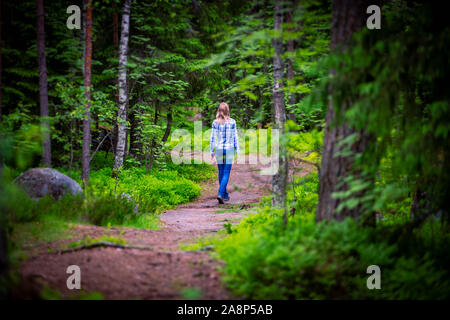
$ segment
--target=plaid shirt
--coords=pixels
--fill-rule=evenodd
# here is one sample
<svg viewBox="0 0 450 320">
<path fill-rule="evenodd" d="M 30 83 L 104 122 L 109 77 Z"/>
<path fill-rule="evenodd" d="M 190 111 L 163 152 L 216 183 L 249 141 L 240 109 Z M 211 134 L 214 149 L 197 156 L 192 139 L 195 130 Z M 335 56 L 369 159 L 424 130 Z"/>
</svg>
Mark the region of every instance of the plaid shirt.
<svg viewBox="0 0 450 320">
<path fill-rule="evenodd" d="M 239 147 L 237 129 L 236 123 L 234 119 L 230 118 L 223 123 L 225 124 L 220 124 L 215 120 L 212 125 L 212 129 L 210 141 L 211 155 L 213 155 L 215 150 L 225 149 L 227 150 L 231 149 L 235 149 L 238 155 L 239 153 Z"/>
</svg>

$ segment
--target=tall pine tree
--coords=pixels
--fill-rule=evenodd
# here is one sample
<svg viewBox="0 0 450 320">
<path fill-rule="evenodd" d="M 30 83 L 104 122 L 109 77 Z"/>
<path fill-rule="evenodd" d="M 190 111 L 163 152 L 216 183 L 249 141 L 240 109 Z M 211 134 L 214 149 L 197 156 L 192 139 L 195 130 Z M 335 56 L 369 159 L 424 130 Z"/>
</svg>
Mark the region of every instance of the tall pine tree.
<svg viewBox="0 0 450 320">
<path fill-rule="evenodd" d="M 275 0 L 274 21 L 274 29 L 276 33 L 272 41 L 272 45 L 274 49 L 273 66 L 273 103 L 274 125 L 274 129 L 279 130 L 281 139 L 279 154 L 279 167 L 277 172 L 272 179 L 272 184 L 273 196 L 272 201 L 273 205 L 281 208 L 285 208 L 286 204 L 287 166 L 286 155 L 286 148 L 283 142 L 283 137 L 285 129 L 286 115 L 283 86 L 283 63 L 282 59 L 283 49 L 282 36 L 281 38 L 283 20 L 282 1 Z"/>
<path fill-rule="evenodd" d="M 341 179 L 350 175 L 355 174 L 354 167 L 354 158 L 352 155 L 338 154 L 345 147 L 338 142 L 354 134 L 358 134 L 359 138 L 353 142 L 350 148 L 353 154 L 360 153 L 364 151 L 368 142 L 367 138 L 364 132 L 358 132 L 342 119 L 346 111 L 351 105 L 351 101 L 347 101 L 347 105 L 340 105 L 338 114 L 333 104 L 330 100 L 328 110 L 326 116 L 326 124 L 324 136 L 324 140 L 322 160 L 319 175 L 319 200 L 317 208 L 316 219 L 319 221 L 325 219 L 333 219 L 342 220 L 348 216 L 356 218 L 361 214 L 358 206 L 351 209 L 345 208 L 339 211 L 336 210 L 340 204 L 342 200 L 333 196 L 333 192 L 345 191 L 348 187 Z M 366 22 L 366 10 L 370 3 L 366 0 L 334 0 L 332 8 L 331 45 L 331 50 L 344 50 L 354 32 L 361 30 Z M 330 73 L 333 74 L 335 71 L 331 69 Z"/>
<path fill-rule="evenodd" d="M 86 102 L 83 124 L 83 136 L 82 159 L 82 179 L 84 185 L 88 184 L 90 171 L 90 155 L 91 133 L 90 129 L 91 87 L 91 73 L 92 51 L 92 0 L 85 0 L 86 10 L 85 37 L 84 73 L 84 82 Z"/>
<path fill-rule="evenodd" d="M 120 45 L 118 75 L 119 81 L 119 96 L 118 115 L 117 119 L 118 125 L 118 133 L 116 150 L 113 174 L 116 175 L 123 164 L 126 148 L 127 122 L 127 69 L 126 67 L 128 55 L 129 27 L 130 17 L 130 0 L 125 0 L 123 10 L 121 32 Z"/>
<path fill-rule="evenodd" d="M 50 130 L 50 126 L 48 118 L 49 114 L 48 101 L 48 90 L 47 71 L 45 47 L 45 37 L 44 18 L 45 14 L 44 7 L 44 0 L 37 0 L 37 38 L 38 46 L 37 44 L 39 69 L 39 88 L 40 106 L 41 126 L 43 130 L 43 141 L 42 162 L 43 166 L 51 167 L 51 151 Z"/>
</svg>

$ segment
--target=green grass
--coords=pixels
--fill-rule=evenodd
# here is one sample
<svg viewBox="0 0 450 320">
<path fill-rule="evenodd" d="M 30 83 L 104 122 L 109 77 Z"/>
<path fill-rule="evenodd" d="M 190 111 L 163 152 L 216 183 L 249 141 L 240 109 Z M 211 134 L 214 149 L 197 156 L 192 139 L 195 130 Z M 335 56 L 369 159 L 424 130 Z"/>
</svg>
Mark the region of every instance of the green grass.
<svg viewBox="0 0 450 320">
<path fill-rule="evenodd" d="M 112 168 L 105 168 L 91 172 L 89 191 L 93 196 L 100 197 L 109 196 L 114 193 L 118 195 L 125 193 L 129 194 L 138 206 L 141 213 L 157 214 L 167 209 L 172 208 L 179 204 L 191 201 L 197 197 L 200 193 L 201 189 L 198 183 L 212 178 L 215 173 L 214 168 L 210 165 L 205 164 L 201 165 L 169 165 L 168 170 L 160 171 L 152 170 L 148 175 L 144 167 L 125 169 L 121 171 L 116 186 L 116 179 L 112 178 Z M 61 169 L 62 172 L 79 181 L 80 174 L 79 170 L 66 171 Z"/>
<path fill-rule="evenodd" d="M 60 219 L 54 219 L 48 216 L 40 221 L 29 222 L 20 224 L 15 224 L 11 232 L 12 235 L 10 239 L 10 254 L 9 256 L 11 264 L 15 265 L 20 261 L 27 258 L 29 253 L 29 250 L 41 244 L 47 243 L 59 240 L 70 239 L 72 236 L 70 230 L 74 228 L 74 224 Z"/>
<path fill-rule="evenodd" d="M 64 297 L 58 290 L 51 288 L 47 286 L 43 286 L 41 294 L 41 298 L 45 300 L 61 300 L 65 299 L 72 300 L 103 300 L 103 294 L 99 292 L 96 291 L 88 292 L 82 289 L 75 292 L 69 296 L 68 297 Z"/>
<path fill-rule="evenodd" d="M 214 213 L 218 214 L 222 213 L 231 212 L 245 212 L 250 210 L 254 208 L 257 204 L 256 203 L 252 203 L 247 205 L 239 204 L 227 204 L 221 205 L 220 209 L 215 210 Z"/>
<path fill-rule="evenodd" d="M 191 243 L 185 244 L 180 244 L 180 249 L 183 251 L 196 251 L 201 250 L 208 246 L 214 246 L 214 245 L 218 240 L 219 239 L 221 238 L 226 234 L 222 231 L 218 231 L 215 235 L 206 237 L 200 237 L 195 241 Z"/>
<path fill-rule="evenodd" d="M 125 245 L 126 244 L 126 240 L 121 236 L 123 235 L 116 236 L 105 233 L 101 237 L 93 238 L 92 237 L 88 235 L 83 238 L 83 239 L 76 241 L 70 243 L 70 244 L 62 246 L 61 248 L 63 249 L 74 248 L 80 246 L 88 246 L 96 243 L 103 242 L 108 242 L 117 244 L 121 245 Z"/>
<path fill-rule="evenodd" d="M 185 299 L 192 300 L 197 300 L 202 298 L 204 294 L 203 295 L 203 291 L 199 288 L 193 287 L 182 288 L 180 295 Z"/>
</svg>

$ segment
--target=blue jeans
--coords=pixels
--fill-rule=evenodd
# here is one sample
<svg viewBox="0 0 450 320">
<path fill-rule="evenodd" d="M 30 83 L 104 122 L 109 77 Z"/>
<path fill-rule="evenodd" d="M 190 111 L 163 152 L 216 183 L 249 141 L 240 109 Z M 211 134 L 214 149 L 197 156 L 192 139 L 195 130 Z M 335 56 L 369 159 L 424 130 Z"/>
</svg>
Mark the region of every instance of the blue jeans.
<svg viewBox="0 0 450 320">
<path fill-rule="evenodd" d="M 229 179 L 231 169 L 234 155 L 234 150 L 232 149 L 230 150 L 224 149 L 216 151 L 216 158 L 218 167 L 219 175 L 219 183 L 220 187 L 219 188 L 218 195 L 225 199 L 229 198 L 229 195 L 226 189 Z"/>
<path fill-rule="evenodd" d="M 219 180 L 220 188 L 219 186 L 218 196 L 220 196 L 225 199 L 226 199 L 230 196 L 226 190 L 232 165 L 233 164 L 226 164 L 228 163 L 220 164 L 218 163 L 219 176 Z"/>
</svg>

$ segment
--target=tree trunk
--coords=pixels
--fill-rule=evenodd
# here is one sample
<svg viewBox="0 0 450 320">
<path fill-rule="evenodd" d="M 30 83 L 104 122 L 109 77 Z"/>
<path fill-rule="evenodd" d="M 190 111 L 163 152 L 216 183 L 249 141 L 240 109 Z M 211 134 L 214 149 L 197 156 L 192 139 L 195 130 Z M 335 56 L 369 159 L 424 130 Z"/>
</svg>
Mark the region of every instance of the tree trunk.
<svg viewBox="0 0 450 320">
<path fill-rule="evenodd" d="M 125 0 L 123 10 L 121 32 L 119 60 L 118 74 L 119 82 L 119 94 L 118 117 L 118 129 L 117 142 L 113 174 L 117 174 L 123 164 L 126 146 L 126 140 L 127 128 L 126 124 L 127 118 L 127 74 L 126 63 L 127 63 L 129 32 L 130 10 L 130 0 Z"/>
<path fill-rule="evenodd" d="M 275 53 L 273 59 L 273 101 L 274 129 L 280 130 L 280 138 L 283 136 L 285 128 L 286 114 L 284 101 L 283 82 L 283 70 L 282 51 L 283 47 L 281 35 L 278 35 L 272 39 L 272 45 L 274 48 Z M 281 208 L 285 208 L 286 200 L 287 168 L 285 143 L 280 143 L 279 156 L 279 167 L 278 172 L 272 177 L 272 191 L 273 193 L 272 204 L 277 207 Z M 274 25 L 275 31 L 282 32 L 283 15 L 282 10 L 282 2 L 278 0 L 275 0 Z"/>
<path fill-rule="evenodd" d="M 83 136 L 82 159 L 82 175 L 83 185 L 85 186 L 89 183 L 90 167 L 90 146 L 91 142 L 90 121 L 90 117 L 91 95 L 90 91 L 91 81 L 91 71 L 92 49 L 92 0 L 85 0 L 86 10 L 85 40 L 85 49 L 84 72 L 84 82 L 86 102 L 83 123 Z"/>
<path fill-rule="evenodd" d="M 69 167 L 69 171 L 72 169 L 73 161 L 74 140 L 74 122 L 77 120 L 73 119 L 72 119 L 70 123 L 70 150 Z M 77 137 L 76 135 L 75 137 Z"/>
<path fill-rule="evenodd" d="M 50 126 L 48 118 L 49 114 L 48 103 L 48 90 L 47 73 L 46 60 L 45 47 L 44 10 L 44 5 L 43 0 L 37 0 L 37 42 L 39 69 L 39 86 L 40 106 L 41 126 L 43 129 L 43 141 L 42 162 L 43 166 L 50 167 L 51 165 L 51 151 L 50 130 Z"/>
<path fill-rule="evenodd" d="M 83 1 L 82 18 L 82 32 L 80 32 L 80 42 L 84 43 L 83 44 L 82 55 L 83 66 L 82 64 L 82 70 L 83 80 L 84 78 L 85 71 L 84 64 L 86 52 L 86 40 L 85 42 L 86 36 L 86 1 Z"/>
<path fill-rule="evenodd" d="M 330 100 L 328 110 L 326 116 L 326 124 L 324 136 L 324 140 L 322 160 L 319 175 L 319 199 L 316 217 L 318 221 L 325 219 L 330 219 L 343 220 L 346 216 L 355 217 L 359 217 L 360 211 L 358 206 L 352 210 L 344 209 L 339 212 L 335 212 L 342 200 L 333 198 L 332 194 L 337 191 L 341 191 L 346 189 L 345 185 L 337 186 L 341 178 L 355 173 L 352 167 L 353 161 L 351 157 L 335 156 L 335 153 L 341 150 L 338 144 L 339 140 L 349 136 L 351 134 L 355 133 L 355 130 L 345 123 L 338 125 L 334 124 L 337 114 Z M 367 0 L 334 0 L 332 11 L 331 49 L 335 50 L 339 44 L 340 49 L 345 48 L 346 43 L 351 37 L 353 33 L 360 30 L 365 24 L 367 6 L 370 5 Z M 351 150 L 356 153 L 363 152 L 369 138 L 361 131 L 361 138 L 352 145 Z M 352 103 L 347 101 L 347 105 L 340 106 L 340 111 L 343 115 L 346 110 Z M 332 75 L 335 70 L 331 70 Z"/>
<path fill-rule="evenodd" d="M 117 5 L 114 1 L 112 4 L 113 10 L 113 44 L 116 49 L 119 45 L 119 30 L 118 26 L 119 22 L 117 10 Z"/>
<path fill-rule="evenodd" d="M 172 111 L 173 110 L 169 109 L 167 115 L 167 124 L 164 135 L 162 139 L 162 141 L 164 144 L 167 140 L 170 134 L 171 130 L 172 120 L 173 122 L 172 115 Z"/>
<path fill-rule="evenodd" d="M 113 1 L 112 6 L 114 11 L 113 12 L 112 21 L 113 19 L 113 43 L 116 54 L 118 54 L 119 50 L 118 51 L 119 45 L 119 26 L 118 28 L 119 22 L 117 8 L 117 4 Z M 113 147 L 115 151 L 115 149 L 117 145 L 117 139 L 118 131 L 117 122 L 116 122 L 112 125 L 114 126 L 113 133 Z M 116 100 L 116 104 L 119 105 L 119 85 L 118 78 L 115 79 L 116 89 L 115 96 Z M 116 116 L 117 118 L 117 113 Z"/>
<path fill-rule="evenodd" d="M 2 21 L 1 16 L 2 18 L 2 13 L 1 8 L 2 4 L 1 0 L 0 1 L 0 120 L 2 116 Z"/>
</svg>

